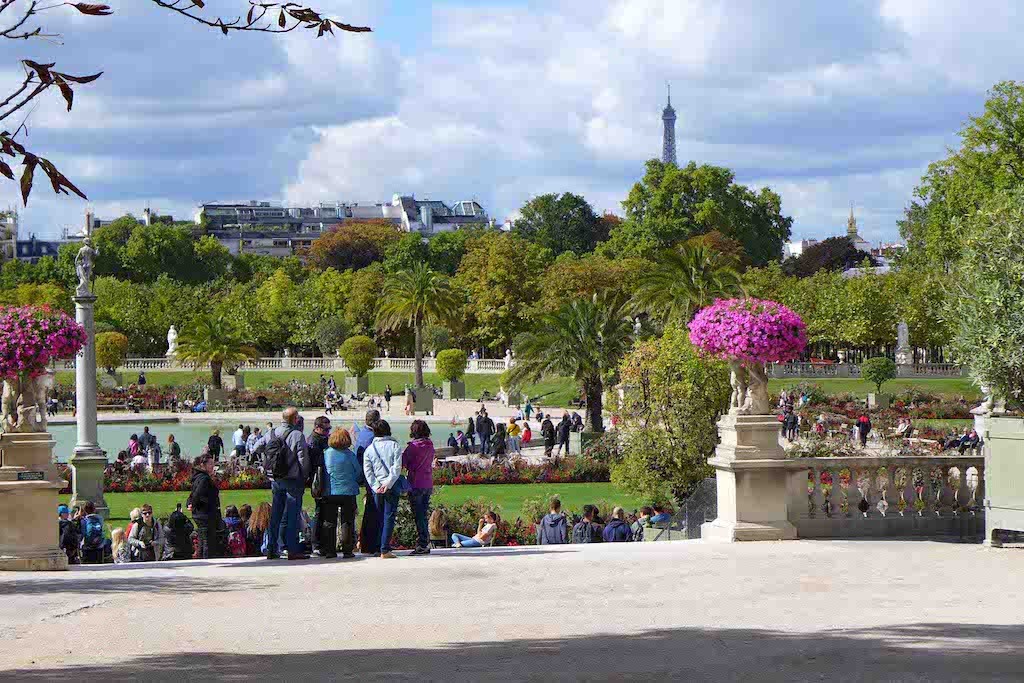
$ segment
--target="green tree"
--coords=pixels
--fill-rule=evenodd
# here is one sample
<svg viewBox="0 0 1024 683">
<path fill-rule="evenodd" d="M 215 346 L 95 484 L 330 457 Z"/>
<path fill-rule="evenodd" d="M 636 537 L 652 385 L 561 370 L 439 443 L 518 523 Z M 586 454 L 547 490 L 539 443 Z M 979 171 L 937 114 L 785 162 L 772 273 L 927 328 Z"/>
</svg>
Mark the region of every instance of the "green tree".
<svg viewBox="0 0 1024 683">
<path fill-rule="evenodd" d="M 534 315 L 532 304 L 539 295 L 541 279 L 550 258 L 550 252 L 516 235 L 490 232 L 469 240 L 466 251 L 453 282 L 464 294 L 466 301 L 466 322 L 468 334 L 475 344 L 494 349 L 506 349 L 515 336 L 526 329 Z"/>
<path fill-rule="evenodd" d="M 344 319 L 339 316 L 323 318 L 317 326 L 315 332 L 317 345 L 323 355 L 326 356 L 336 354 L 341 345 L 348 337 L 350 329 Z"/>
<path fill-rule="evenodd" d="M 554 312 L 566 301 L 578 298 L 590 298 L 593 294 L 605 292 L 624 296 L 633 291 L 641 273 L 652 267 L 652 263 L 638 259 L 611 259 L 595 254 L 589 254 L 579 257 L 571 252 L 565 252 L 543 273 L 540 288 L 544 295 L 538 303 L 545 312 Z"/>
<path fill-rule="evenodd" d="M 385 272 L 392 273 L 410 269 L 419 263 L 428 261 L 429 255 L 429 248 L 423 237 L 418 233 L 406 233 L 395 242 L 387 246 L 383 266 Z"/>
<path fill-rule="evenodd" d="M 232 257 L 228 249 L 221 244 L 216 238 L 210 235 L 204 235 L 193 243 L 193 251 L 194 267 L 192 275 L 188 279 L 197 282 L 203 282 L 216 279 L 224 276 L 228 273 L 232 263 Z"/>
<path fill-rule="evenodd" d="M 277 350 L 283 349 L 297 327 L 298 313 L 296 306 L 299 300 L 299 288 L 283 269 L 279 269 L 256 289 L 256 306 L 261 324 L 254 339 L 260 347 Z"/>
<path fill-rule="evenodd" d="M 588 299 L 578 299 L 567 303 L 555 313 L 544 315 L 533 330 L 518 337 L 515 344 L 517 362 L 508 372 L 510 384 L 520 385 L 554 375 L 572 377 L 579 383 L 585 404 L 587 426 L 593 431 L 603 431 L 603 394 L 605 383 L 615 372 L 619 363 L 633 342 L 632 325 L 621 298 L 602 295 L 595 295 Z"/>
<path fill-rule="evenodd" d="M 883 356 L 878 356 L 867 359 L 860 365 L 861 375 L 865 380 L 875 385 L 877 393 L 881 393 L 881 388 L 884 383 L 897 377 L 897 367 L 893 360 Z"/>
<path fill-rule="evenodd" d="M 126 215 L 96 229 L 92 236 L 92 241 L 97 251 L 96 261 L 94 269 L 96 276 L 108 275 L 121 277 L 126 275 L 125 267 L 122 258 L 122 251 L 132 234 L 133 230 L 141 224 L 132 215 Z"/>
<path fill-rule="evenodd" d="M 691 163 L 682 168 L 653 159 L 647 162 L 645 176 L 632 189 L 623 204 L 626 214 L 625 220 L 613 229 L 609 240 L 600 247 L 600 252 L 611 257 L 634 256 L 651 257 L 692 237 L 716 231 L 741 243 L 751 263 L 761 265 L 781 257 L 783 243 L 789 238 L 792 219 L 781 214 L 781 197 L 766 187 L 757 192 L 737 183 L 731 170 L 720 167 Z"/>
<path fill-rule="evenodd" d="M 622 363 L 620 372 L 624 393 L 622 409 L 622 461 L 612 466 L 612 482 L 635 494 L 653 500 L 669 498 L 680 500 L 689 492 L 693 485 L 713 473 L 707 462 L 719 440 L 715 421 L 728 407 L 730 392 L 728 367 L 725 362 L 702 357 L 690 343 L 685 332 L 677 326 L 670 326 L 662 337 L 638 343 Z"/>
<path fill-rule="evenodd" d="M 346 303 L 344 316 L 354 334 L 373 335 L 376 326 L 377 313 L 385 283 L 385 279 L 379 264 L 352 273 L 349 297 Z"/>
<path fill-rule="evenodd" d="M 240 331 L 231 320 L 221 315 L 201 315 L 179 335 L 177 357 L 183 363 L 198 367 L 206 364 L 210 365 L 212 384 L 215 389 L 222 389 L 222 371 L 225 365 L 243 362 L 258 356 L 257 350 L 245 344 Z"/>
<path fill-rule="evenodd" d="M 361 335 L 348 338 L 342 345 L 339 351 L 340 356 L 353 376 L 358 378 L 366 375 L 372 367 L 378 348 L 371 338 Z"/>
<path fill-rule="evenodd" d="M 195 273 L 194 266 L 193 237 L 188 229 L 160 223 L 149 225 L 138 224 L 132 229 L 131 234 L 121 251 L 121 259 L 125 276 L 135 282 L 153 282 L 162 273 L 167 273 L 175 279 L 183 281 L 192 279 Z"/>
<path fill-rule="evenodd" d="M 1013 81 L 997 83 L 990 91 L 982 115 L 970 117 L 959 133 L 961 140 L 960 149 L 950 150 L 947 157 L 930 165 L 914 193 L 914 198 L 900 223 L 900 232 L 908 247 L 907 262 L 914 264 L 926 264 L 946 273 L 953 268 L 968 237 L 967 231 L 974 223 L 970 218 L 991 198 L 1001 191 L 1018 187 L 1024 182 L 1024 84 Z"/>
<path fill-rule="evenodd" d="M 687 323 L 697 310 L 712 303 L 719 298 L 730 298 L 742 293 L 742 283 L 739 273 L 731 267 L 729 259 L 703 245 L 693 246 L 684 244 L 664 252 L 655 265 L 641 275 L 633 296 L 632 308 L 664 323 Z"/>
<path fill-rule="evenodd" d="M 18 306 L 34 305 L 39 306 L 48 306 L 53 309 L 70 313 L 73 309 L 69 291 L 59 285 L 47 282 L 42 284 L 27 283 L 19 284 L 12 289 L 0 290 L 0 304 Z"/>
<path fill-rule="evenodd" d="M 112 375 L 124 362 L 129 348 L 129 340 L 124 334 L 114 331 L 97 333 L 95 339 L 95 351 L 97 365 Z"/>
<path fill-rule="evenodd" d="M 967 365 L 973 378 L 979 385 L 989 387 L 998 397 L 1019 400 L 1024 394 L 1024 190 L 1018 189 L 999 193 L 992 197 L 970 221 L 959 260 L 953 272 L 954 294 L 950 301 L 949 319 L 954 327 L 952 345 L 958 360 Z"/>
<path fill-rule="evenodd" d="M 424 326 L 430 324 L 444 324 L 453 318 L 461 306 L 456 293 L 452 290 L 448 278 L 432 270 L 424 263 L 419 263 L 410 270 L 394 274 L 387 280 L 378 314 L 378 322 L 383 330 L 396 330 L 403 327 L 412 327 L 415 337 L 415 384 L 417 388 L 424 386 L 422 368 L 423 341 L 422 334 Z"/>
<path fill-rule="evenodd" d="M 478 236 L 482 233 L 481 229 L 463 227 L 457 230 L 439 233 L 433 236 L 428 243 L 428 262 L 433 269 L 444 274 L 451 276 L 455 275 L 466 249 L 467 241 L 473 237 Z"/>
<path fill-rule="evenodd" d="M 593 251 L 598 243 L 607 239 L 606 225 L 583 197 L 568 192 L 563 194 L 546 194 L 535 197 L 524 204 L 520 211 L 520 217 L 513 224 L 514 232 L 546 248 L 556 256 L 565 252 L 571 252 L 580 255 Z"/>
</svg>

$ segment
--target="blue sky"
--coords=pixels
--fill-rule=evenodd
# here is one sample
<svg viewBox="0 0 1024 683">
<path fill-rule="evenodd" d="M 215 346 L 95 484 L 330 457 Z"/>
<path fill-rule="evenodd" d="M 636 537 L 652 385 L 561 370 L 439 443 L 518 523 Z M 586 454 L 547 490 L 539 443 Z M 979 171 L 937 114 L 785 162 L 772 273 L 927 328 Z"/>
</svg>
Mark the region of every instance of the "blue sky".
<svg viewBox="0 0 1024 683">
<path fill-rule="evenodd" d="M 1023 73 L 1024 55 L 1018 43 L 1024 24 L 1011 3 L 982 0 L 856 0 L 755 2 L 751 0 L 550 0 L 543 2 L 317 0 L 313 6 L 346 21 L 373 25 L 375 33 L 316 40 L 309 36 L 220 35 L 183 22 L 140 0 L 107 0 L 116 13 L 105 19 L 77 17 L 63 10 L 50 11 L 47 26 L 62 31 L 65 43 L 0 44 L 0 82 L 12 83 L 18 58 L 54 61 L 71 72 L 107 71 L 95 85 L 78 87 L 74 112 L 67 114 L 56 96 L 40 105 L 29 120 L 31 144 L 54 161 L 90 195 L 90 202 L 54 196 L 41 182 L 23 215 L 23 232 L 49 236 L 80 225 L 87 205 L 104 218 L 151 208 L 186 218 L 200 201 L 252 198 L 299 203 L 322 201 L 386 201 L 397 192 L 452 201 L 475 197 L 501 221 L 536 193 L 571 191 L 584 195 L 598 211 L 619 210 L 619 202 L 642 173 L 644 160 L 659 155 L 665 81 L 672 81 L 680 159 L 730 166 L 741 182 L 778 191 L 798 237 L 823 237 L 841 232 L 852 202 L 864 236 L 873 241 L 897 237 L 896 222 L 927 164 L 943 156 L 966 117 L 981 110 L 988 87 Z M 245 11 L 245 0 L 207 0 L 207 13 Z M 0 206 L 16 203 L 14 185 L 0 185 Z"/>
</svg>

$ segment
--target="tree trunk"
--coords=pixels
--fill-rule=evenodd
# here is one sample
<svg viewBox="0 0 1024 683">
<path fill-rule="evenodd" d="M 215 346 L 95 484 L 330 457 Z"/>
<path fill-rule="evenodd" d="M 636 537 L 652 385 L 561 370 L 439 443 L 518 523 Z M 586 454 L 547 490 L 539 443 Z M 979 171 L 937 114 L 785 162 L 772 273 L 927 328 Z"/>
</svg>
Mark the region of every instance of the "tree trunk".
<svg viewBox="0 0 1024 683">
<path fill-rule="evenodd" d="M 604 431 L 602 414 L 603 410 L 603 382 L 599 379 L 584 382 L 585 408 L 586 415 L 585 422 L 585 428 L 589 431 L 602 432 Z"/>
<path fill-rule="evenodd" d="M 416 389 L 421 389 L 424 385 L 422 365 L 422 324 L 417 320 L 414 326 L 415 336 L 415 347 L 414 351 L 415 365 L 415 385 Z"/>
<path fill-rule="evenodd" d="M 220 361 L 211 361 L 210 365 L 212 377 L 213 388 L 220 390 L 222 387 L 222 371 L 223 363 Z"/>
</svg>

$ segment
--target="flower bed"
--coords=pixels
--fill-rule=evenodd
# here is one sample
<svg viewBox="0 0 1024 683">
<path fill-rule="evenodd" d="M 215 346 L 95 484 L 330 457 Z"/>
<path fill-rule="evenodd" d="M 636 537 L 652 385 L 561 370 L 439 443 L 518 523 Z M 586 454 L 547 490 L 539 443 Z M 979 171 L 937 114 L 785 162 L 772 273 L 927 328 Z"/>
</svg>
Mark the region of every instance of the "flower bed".
<svg viewBox="0 0 1024 683">
<path fill-rule="evenodd" d="M 518 463 L 482 467 L 458 464 L 446 465 L 434 471 L 434 485 L 566 483 L 610 482 L 609 465 L 584 458 L 566 458 L 556 468 L 551 465 L 529 465 Z M 177 463 L 158 466 L 152 473 L 143 467 L 133 468 L 122 462 L 111 463 L 105 468 L 104 491 L 108 493 L 187 491 L 191 490 L 191 467 L 182 460 Z M 214 477 L 220 490 L 246 490 L 270 488 L 270 482 L 260 470 L 253 468 L 244 468 L 232 473 L 220 473 Z M 70 482 L 70 469 L 66 464 L 59 464 L 60 476 Z M 61 493 L 70 493 L 70 489 L 66 488 Z"/>
</svg>

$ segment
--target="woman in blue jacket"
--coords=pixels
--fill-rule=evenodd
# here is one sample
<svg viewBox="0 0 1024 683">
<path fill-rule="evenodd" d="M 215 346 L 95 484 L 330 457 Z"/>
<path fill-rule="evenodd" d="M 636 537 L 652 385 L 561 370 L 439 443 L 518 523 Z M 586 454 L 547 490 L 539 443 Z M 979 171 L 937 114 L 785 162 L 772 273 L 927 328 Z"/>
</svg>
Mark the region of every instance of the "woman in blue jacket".
<svg viewBox="0 0 1024 683">
<path fill-rule="evenodd" d="M 354 558 L 355 535 L 354 528 L 356 512 L 356 499 L 359 492 L 360 475 L 362 471 L 356 455 L 351 449 L 352 441 L 348 431 L 342 428 L 335 428 L 328 437 L 328 448 L 324 453 L 324 460 L 327 477 L 325 489 L 328 493 L 323 499 L 321 507 L 323 518 L 321 545 L 322 556 L 326 558 L 337 558 L 337 529 L 340 508 L 341 541 L 343 558 Z"/>
</svg>

